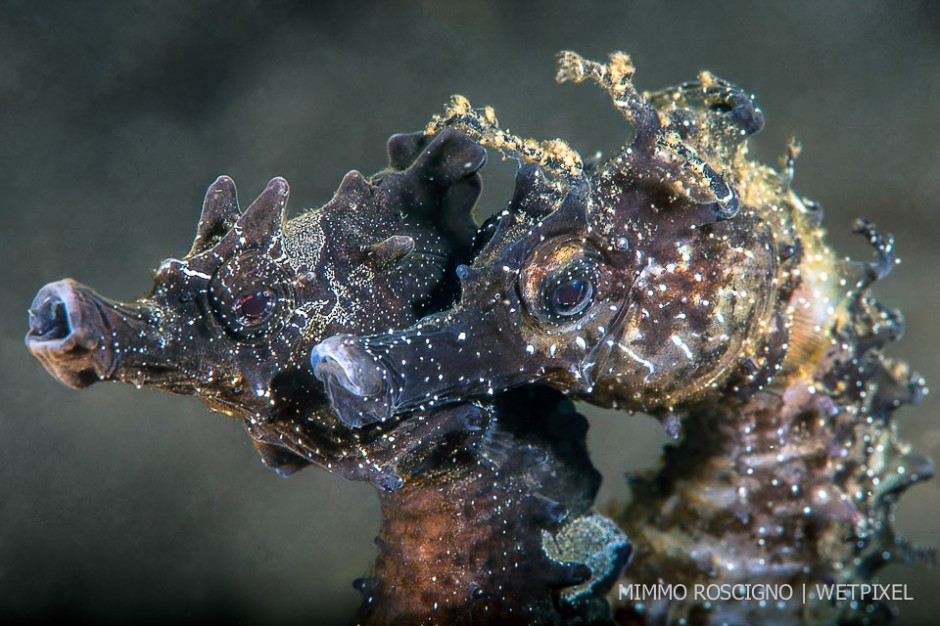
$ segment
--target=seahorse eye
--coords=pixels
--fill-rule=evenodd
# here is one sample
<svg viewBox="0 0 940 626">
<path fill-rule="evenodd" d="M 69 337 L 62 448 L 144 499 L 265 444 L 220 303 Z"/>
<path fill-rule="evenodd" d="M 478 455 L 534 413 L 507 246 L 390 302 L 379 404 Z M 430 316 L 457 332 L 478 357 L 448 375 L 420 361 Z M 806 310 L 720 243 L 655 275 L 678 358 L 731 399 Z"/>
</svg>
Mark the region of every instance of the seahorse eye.
<svg viewBox="0 0 940 626">
<path fill-rule="evenodd" d="M 527 313 L 538 322 L 554 328 L 574 322 L 587 313 L 603 291 L 602 282 L 603 276 L 600 259 L 596 251 L 582 240 L 564 240 L 550 243 L 534 252 L 526 262 L 520 277 L 518 289 Z"/>
<path fill-rule="evenodd" d="M 292 299 L 292 290 L 283 272 L 277 264 L 263 253 L 256 251 L 248 251 L 225 262 L 217 271 L 210 284 L 209 303 L 213 313 L 230 336 L 237 340 L 253 340 L 277 329 L 278 312 L 290 310 Z"/>
<path fill-rule="evenodd" d="M 264 290 L 259 292 L 243 295 L 237 299 L 234 312 L 236 321 L 243 326 L 250 327 L 259 325 L 267 321 L 270 317 L 275 307 L 275 295 L 269 290 Z"/>
<path fill-rule="evenodd" d="M 576 315 L 584 311 L 593 299 L 594 291 L 594 285 L 586 278 L 572 278 L 557 285 L 551 293 L 550 306 L 553 313 L 567 317 Z"/>
</svg>

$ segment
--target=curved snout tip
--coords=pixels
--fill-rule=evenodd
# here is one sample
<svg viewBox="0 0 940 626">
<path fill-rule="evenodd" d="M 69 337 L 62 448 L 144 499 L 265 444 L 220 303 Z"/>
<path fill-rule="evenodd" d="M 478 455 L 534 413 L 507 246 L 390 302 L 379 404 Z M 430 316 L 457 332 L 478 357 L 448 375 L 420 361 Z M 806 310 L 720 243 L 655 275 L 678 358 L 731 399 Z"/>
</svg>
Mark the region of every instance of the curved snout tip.
<svg viewBox="0 0 940 626">
<path fill-rule="evenodd" d="M 335 377 L 351 392 L 365 396 L 377 395 L 383 392 L 386 386 L 384 369 L 380 362 L 362 347 L 357 338 L 349 335 L 336 335 L 325 340 L 313 348 L 311 354 L 311 364 L 318 379 L 325 382 L 329 377 Z"/>
<path fill-rule="evenodd" d="M 315 375 L 324 385 L 334 409 L 341 421 L 354 428 L 385 420 L 393 415 L 389 405 L 390 387 L 387 370 L 380 360 L 365 349 L 358 338 L 350 335 L 336 335 L 325 340 L 312 349 L 310 360 Z"/>
<path fill-rule="evenodd" d="M 100 350 L 100 332 L 102 323 L 99 310 L 89 301 L 84 288 L 74 280 L 66 279 L 48 284 L 38 291 L 28 311 L 28 331 L 25 338 L 26 346 L 52 376 L 69 387 L 80 389 L 100 380 L 102 372 L 110 367 L 110 358 Z"/>
</svg>

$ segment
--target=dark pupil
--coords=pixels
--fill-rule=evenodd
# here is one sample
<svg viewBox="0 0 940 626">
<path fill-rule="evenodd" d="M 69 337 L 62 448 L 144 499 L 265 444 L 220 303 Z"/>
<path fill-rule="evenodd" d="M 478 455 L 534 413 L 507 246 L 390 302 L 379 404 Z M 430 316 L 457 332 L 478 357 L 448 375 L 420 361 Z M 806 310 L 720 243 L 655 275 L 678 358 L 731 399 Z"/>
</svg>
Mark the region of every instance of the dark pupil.
<svg viewBox="0 0 940 626">
<path fill-rule="evenodd" d="M 257 293 L 244 295 L 237 300 L 235 307 L 235 314 L 238 322 L 243 325 L 256 325 L 265 321 L 268 317 L 273 309 L 274 299 L 273 295 L 268 291 L 265 291 Z"/>
<path fill-rule="evenodd" d="M 580 312 L 584 309 L 592 295 L 593 290 L 591 283 L 584 279 L 574 279 L 557 286 L 552 294 L 552 307 L 556 313 L 563 315 L 572 315 Z"/>
</svg>

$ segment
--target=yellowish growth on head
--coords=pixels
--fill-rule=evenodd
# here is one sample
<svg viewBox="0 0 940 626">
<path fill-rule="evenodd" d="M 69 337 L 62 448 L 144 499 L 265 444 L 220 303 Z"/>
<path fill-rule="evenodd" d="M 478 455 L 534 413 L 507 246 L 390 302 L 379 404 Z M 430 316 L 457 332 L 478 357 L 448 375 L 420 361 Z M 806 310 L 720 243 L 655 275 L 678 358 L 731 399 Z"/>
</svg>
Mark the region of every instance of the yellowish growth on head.
<svg viewBox="0 0 940 626">
<path fill-rule="evenodd" d="M 548 172 L 566 178 L 577 177 L 583 175 L 583 164 L 581 156 L 566 143 L 560 140 L 542 142 L 532 139 L 519 137 L 499 127 L 497 118 L 493 108 L 474 109 L 467 98 L 455 94 L 451 99 L 442 116 L 434 116 L 424 132 L 431 135 L 435 134 L 446 128 L 456 128 L 475 138 L 483 145 L 497 150 L 505 156 L 514 156 L 527 162 L 537 164 Z"/>
<path fill-rule="evenodd" d="M 454 113 L 467 113 L 472 109 L 469 101 L 466 97 L 456 93 L 451 99 L 449 110 Z"/>
<path fill-rule="evenodd" d="M 564 141 L 560 139 L 548 141 L 543 144 L 545 150 L 548 155 L 562 163 L 567 168 L 570 173 L 574 174 L 578 172 L 582 169 L 582 160 L 580 155 Z"/>
<path fill-rule="evenodd" d="M 613 90 L 621 92 L 624 91 L 627 84 L 631 81 L 635 71 L 635 67 L 630 56 L 622 52 L 615 52 L 610 55 L 610 62 L 608 66 L 608 71 Z"/>
<path fill-rule="evenodd" d="M 702 84 L 702 87 L 706 89 L 710 88 L 714 86 L 716 82 L 716 78 L 711 72 L 707 71 L 703 71 L 699 73 L 699 79 Z"/>
<path fill-rule="evenodd" d="M 579 83 L 584 81 L 586 77 L 585 68 L 585 59 L 578 54 L 572 51 L 563 51 L 559 53 L 558 62 L 558 70 L 556 74 L 556 81 L 560 83 L 567 82 Z"/>
<path fill-rule="evenodd" d="M 483 110 L 484 116 L 487 122 L 493 126 L 498 126 L 498 121 L 493 107 L 487 106 Z"/>
<path fill-rule="evenodd" d="M 787 149 L 787 156 L 792 160 L 798 158 L 802 151 L 802 145 L 799 140 L 794 137 L 788 142 Z"/>
<path fill-rule="evenodd" d="M 659 119 L 660 126 L 664 128 L 670 124 L 670 118 L 666 112 L 657 110 L 657 115 Z M 643 98 L 647 98 L 648 96 L 645 92 Z"/>
</svg>

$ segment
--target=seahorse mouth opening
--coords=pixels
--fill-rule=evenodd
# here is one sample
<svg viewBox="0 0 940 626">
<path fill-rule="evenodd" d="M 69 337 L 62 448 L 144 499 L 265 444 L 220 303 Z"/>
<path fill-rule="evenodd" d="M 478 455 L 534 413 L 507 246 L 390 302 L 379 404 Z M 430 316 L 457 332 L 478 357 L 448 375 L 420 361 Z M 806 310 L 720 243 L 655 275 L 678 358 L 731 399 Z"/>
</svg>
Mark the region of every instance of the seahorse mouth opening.
<svg viewBox="0 0 940 626">
<path fill-rule="evenodd" d="M 80 389 L 111 376 L 116 366 L 116 359 L 112 350 L 108 349 L 103 338 L 108 325 L 98 300 L 88 288 L 69 278 L 46 285 L 38 292 L 29 309 L 29 330 L 25 338 L 26 346 L 52 376 L 65 385 L 75 389 Z"/>
<path fill-rule="evenodd" d="M 380 359 L 363 348 L 354 336 L 338 335 L 329 338 L 312 349 L 311 364 L 318 379 L 323 382 L 330 401 L 339 418 L 350 427 L 358 428 L 371 423 L 384 421 L 392 417 L 391 406 L 391 372 Z"/>
</svg>

